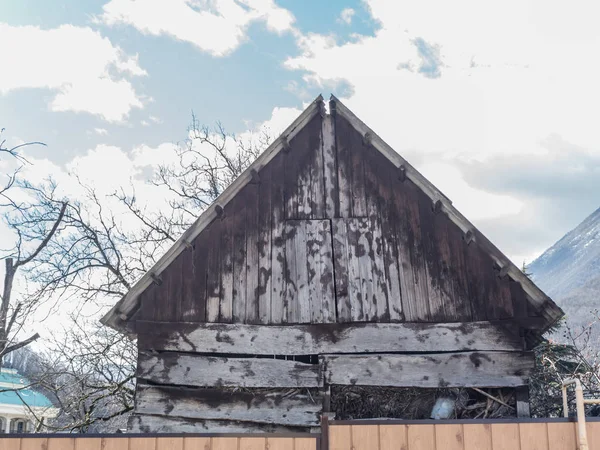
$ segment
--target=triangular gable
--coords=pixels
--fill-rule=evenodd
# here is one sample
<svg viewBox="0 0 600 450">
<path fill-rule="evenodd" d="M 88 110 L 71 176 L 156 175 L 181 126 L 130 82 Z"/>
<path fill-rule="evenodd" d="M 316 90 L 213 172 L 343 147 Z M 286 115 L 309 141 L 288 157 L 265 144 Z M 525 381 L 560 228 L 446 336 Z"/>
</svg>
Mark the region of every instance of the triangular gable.
<svg viewBox="0 0 600 450">
<path fill-rule="evenodd" d="M 468 244 L 472 242 L 494 263 L 485 268 L 491 275 L 513 280 L 522 288 L 525 313 L 521 313 L 524 328 L 537 328 L 539 333 L 546 329 L 562 316 L 562 311 L 527 277 L 465 218 L 454 208 L 450 200 L 445 196 L 362 122 L 336 98 L 332 96 L 330 103 L 331 114 L 339 118 L 339 123 L 349 127 L 347 132 L 360 137 L 363 148 L 374 149 L 386 168 L 397 170 L 397 177 L 407 179 L 421 198 L 426 198 L 449 232 L 462 234 L 461 238 Z M 198 219 L 195 223 L 112 309 L 101 321 L 117 329 L 128 330 L 127 323 L 139 306 L 139 297 L 172 263 L 186 265 L 184 252 L 200 234 L 209 232 L 210 225 L 236 197 L 243 196 L 253 178 L 283 151 L 290 149 L 290 143 L 306 127 L 313 126 L 318 115 L 324 116 L 323 100 L 320 95 L 281 136 L 237 179 L 222 194 Z M 286 233 L 303 233 L 310 237 L 321 236 L 325 227 L 331 226 L 332 240 L 336 240 L 336 234 L 352 232 L 354 236 L 362 227 L 369 231 L 370 224 L 361 222 L 360 204 L 355 206 L 354 214 L 340 213 L 339 208 L 350 207 L 338 198 L 337 211 L 322 211 L 316 217 L 328 218 L 327 222 L 303 223 L 286 225 Z M 317 179 L 317 196 L 321 192 L 343 196 L 345 187 L 334 180 L 322 179 L 315 175 L 307 184 Z M 395 320 L 415 320 L 422 313 L 418 311 L 402 311 L 390 303 L 385 319 Z M 320 134 L 320 145 L 335 145 L 327 141 L 327 121 L 323 119 L 323 131 L 305 130 L 303 135 Z M 313 206 L 309 199 L 300 199 L 298 205 L 292 205 L 300 212 Z M 361 316 L 353 316 L 349 311 L 347 321 L 375 320 L 367 312 Z M 325 152 L 323 165 L 343 163 L 337 160 L 340 155 L 329 161 Z M 391 280 L 383 289 L 387 296 L 392 289 L 398 289 Z M 354 215 L 355 219 L 348 221 L 341 221 L 334 218 Z M 322 260 L 339 256 L 323 253 L 319 256 Z M 250 219 L 259 221 L 262 216 L 258 210 Z M 381 270 L 388 270 L 386 261 L 382 260 L 379 265 Z M 285 175 L 294 182 L 299 172 Z M 302 146 L 316 145 L 306 138 Z M 296 167 L 305 163 L 299 160 L 289 166 Z M 307 253 L 301 253 L 297 258 L 308 258 Z M 292 159 L 296 156 L 292 149 L 289 154 Z M 529 320 L 526 316 L 537 316 L 538 324 L 535 318 Z M 347 288 L 342 286 L 340 293 L 347 292 Z M 338 284 L 344 276 L 338 273 Z M 311 314 L 309 309 L 298 314 Z M 316 207 L 329 208 L 328 203 Z M 338 314 L 345 314 L 340 309 L 338 304 Z M 320 292 L 321 297 L 331 294 Z M 297 218 L 308 217 L 300 213 Z M 307 276 L 298 272 L 294 276 Z M 341 254 L 346 254 L 342 244 Z M 376 303 L 379 296 L 373 294 Z M 446 317 L 453 318 L 452 311 Z M 356 175 L 365 176 L 357 170 Z M 374 305 L 375 313 L 379 305 Z M 209 259 L 212 252 L 207 251 Z M 292 240 L 292 247 L 297 247 Z M 309 294 L 314 297 L 315 291 Z"/>
</svg>

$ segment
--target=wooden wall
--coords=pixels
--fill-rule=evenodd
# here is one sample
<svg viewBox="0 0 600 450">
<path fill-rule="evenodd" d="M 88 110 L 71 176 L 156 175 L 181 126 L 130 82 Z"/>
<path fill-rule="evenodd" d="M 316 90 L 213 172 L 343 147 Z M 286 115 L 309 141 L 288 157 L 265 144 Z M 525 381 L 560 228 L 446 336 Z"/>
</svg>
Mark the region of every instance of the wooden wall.
<svg viewBox="0 0 600 450">
<path fill-rule="evenodd" d="M 329 450 L 534 450 L 577 450 L 576 423 L 556 422 L 510 423 L 469 423 L 430 424 L 332 425 L 329 429 Z M 587 424 L 589 450 L 600 450 L 600 422 L 591 422 Z"/>
<path fill-rule="evenodd" d="M 151 321 L 243 323 L 255 324 L 358 322 L 451 322 L 504 319 L 536 313 L 528 310 L 524 292 L 519 283 L 499 274 L 486 252 L 476 242 L 466 242 L 462 232 L 430 199 L 369 143 L 343 118 L 317 115 L 291 140 L 289 149 L 278 154 L 224 207 L 222 216 L 211 223 L 179 257 L 161 275 L 161 285 L 151 285 L 141 296 L 141 307 L 134 319 Z"/>
<path fill-rule="evenodd" d="M 62 436 L 46 437 L 8 437 L 0 438 L 0 450 L 317 450 L 318 439 L 314 437 L 269 437 L 265 436 L 259 437 L 254 436 L 242 437 L 225 436 L 219 437 L 184 436 L 154 437 L 131 436 L 133 437 L 107 435 L 103 437 L 87 437 L 83 436 L 71 437 Z"/>
</svg>

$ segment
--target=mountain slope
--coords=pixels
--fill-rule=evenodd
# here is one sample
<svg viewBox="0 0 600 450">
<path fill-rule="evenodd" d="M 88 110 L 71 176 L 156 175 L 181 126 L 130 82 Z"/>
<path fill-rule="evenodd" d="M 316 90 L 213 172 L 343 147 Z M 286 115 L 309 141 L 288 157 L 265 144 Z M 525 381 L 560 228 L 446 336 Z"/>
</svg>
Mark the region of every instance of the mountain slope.
<svg viewBox="0 0 600 450">
<path fill-rule="evenodd" d="M 567 306 L 565 299 L 569 298 L 569 306 L 576 306 L 571 303 L 578 303 L 580 297 L 588 297 L 592 295 L 600 294 L 598 281 L 592 281 L 600 276 L 600 207 L 574 229 L 568 233 L 545 252 L 537 259 L 529 265 L 528 270 L 532 273 L 534 282 L 541 288 L 563 308 Z"/>
</svg>

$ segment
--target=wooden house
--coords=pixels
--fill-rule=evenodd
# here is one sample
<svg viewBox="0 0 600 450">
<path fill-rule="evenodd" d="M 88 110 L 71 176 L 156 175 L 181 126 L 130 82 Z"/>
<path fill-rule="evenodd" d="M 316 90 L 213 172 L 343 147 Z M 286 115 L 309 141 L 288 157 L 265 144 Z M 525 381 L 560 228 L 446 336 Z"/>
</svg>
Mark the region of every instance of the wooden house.
<svg viewBox="0 0 600 450">
<path fill-rule="evenodd" d="M 103 319 L 103 323 L 136 337 L 139 347 L 136 406 L 131 426 L 136 431 L 252 431 L 304 430 L 319 424 L 321 413 L 330 411 L 329 387 L 343 385 L 437 388 L 457 386 L 519 388 L 519 413 L 527 414 L 526 386 L 534 361 L 531 350 L 543 333 L 563 315 L 562 310 L 466 219 L 445 196 L 333 96 L 327 112 L 320 96 L 303 112 L 217 200 Z"/>
</svg>

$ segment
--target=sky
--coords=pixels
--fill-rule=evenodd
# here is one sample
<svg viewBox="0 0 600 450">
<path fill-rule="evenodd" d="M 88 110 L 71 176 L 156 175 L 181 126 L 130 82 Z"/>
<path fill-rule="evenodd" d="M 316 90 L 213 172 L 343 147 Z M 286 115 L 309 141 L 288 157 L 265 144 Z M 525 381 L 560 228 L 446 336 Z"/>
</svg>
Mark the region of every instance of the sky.
<svg viewBox="0 0 600 450">
<path fill-rule="evenodd" d="M 457 1 L 315 0 L 54 0 L 0 0 L 0 125 L 9 144 L 40 140 L 48 145 L 27 148 L 28 176 L 39 179 L 49 175 L 60 179 L 76 173 L 108 194 L 121 184 L 143 183 L 144 175 L 169 156 L 174 145 L 186 138 L 192 110 L 199 122 L 210 125 L 220 121 L 230 133 L 242 134 L 264 129 L 275 135 L 286 127 L 317 94 L 334 94 L 450 198 L 454 205 L 518 265 L 538 255 L 600 206 L 600 112 L 599 3 L 589 0 L 558 1 L 552 0 Z"/>
</svg>

